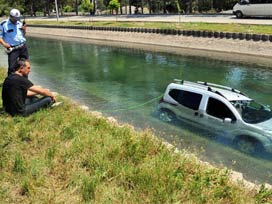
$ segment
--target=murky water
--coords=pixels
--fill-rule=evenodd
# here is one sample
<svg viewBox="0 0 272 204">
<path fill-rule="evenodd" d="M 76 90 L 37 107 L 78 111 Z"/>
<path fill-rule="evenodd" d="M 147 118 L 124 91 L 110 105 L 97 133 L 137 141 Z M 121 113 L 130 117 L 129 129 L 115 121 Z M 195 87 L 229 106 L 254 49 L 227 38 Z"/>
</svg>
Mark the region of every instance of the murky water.
<svg viewBox="0 0 272 204">
<path fill-rule="evenodd" d="M 252 181 L 272 183 L 272 160 L 261 158 L 256 158 L 242 154 L 224 143 L 213 139 L 213 135 L 209 135 L 194 131 L 190 127 L 186 127 L 182 124 L 172 125 L 161 122 L 154 115 L 156 104 L 168 84 L 177 78 L 194 81 L 201 80 L 231 86 L 244 92 L 262 103 L 272 105 L 271 89 L 272 91 L 272 68 L 251 64 L 244 64 L 236 62 L 227 62 L 210 58 L 165 54 L 121 48 L 86 44 L 75 42 L 29 38 L 28 43 L 32 65 L 31 80 L 89 106 L 91 109 L 100 111 L 107 115 L 113 116 L 122 121 L 130 123 L 139 128 L 152 127 L 162 137 L 174 143 L 180 148 L 186 148 L 195 153 L 202 159 L 217 165 L 223 165 L 243 173 L 246 178 Z M 0 58 L 0 64 L 6 66 L 6 56 L 1 53 Z"/>
</svg>

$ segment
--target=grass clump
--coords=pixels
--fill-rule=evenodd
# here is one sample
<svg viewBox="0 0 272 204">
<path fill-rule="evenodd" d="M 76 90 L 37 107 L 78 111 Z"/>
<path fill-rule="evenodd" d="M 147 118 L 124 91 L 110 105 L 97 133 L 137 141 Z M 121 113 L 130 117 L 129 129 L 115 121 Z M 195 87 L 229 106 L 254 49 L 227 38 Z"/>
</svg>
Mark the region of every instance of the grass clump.
<svg viewBox="0 0 272 204">
<path fill-rule="evenodd" d="M 26 118 L 18 117 L 12 117 L 2 112 L 0 116 L 0 203 L 119 203 L 190 203 L 243 204 L 272 202 L 271 192 L 264 187 L 259 190 L 247 190 L 240 186 L 232 183 L 229 179 L 229 171 L 225 169 L 217 169 L 200 163 L 195 157 L 182 153 L 178 154 L 168 148 L 160 141 L 154 137 L 151 131 L 136 132 L 129 126 L 122 127 L 109 122 L 105 119 L 84 111 L 66 99 L 61 99 L 65 101 L 62 106 L 40 111 Z"/>
<path fill-rule="evenodd" d="M 81 192 L 83 200 L 86 202 L 92 200 L 96 199 L 95 198 L 95 191 L 97 183 L 96 179 L 95 178 L 91 178 L 86 176 L 84 176 L 82 180 L 81 188 Z"/>
<path fill-rule="evenodd" d="M 24 174 L 23 173 L 25 172 L 25 168 L 23 159 L 21 155 L 21 153 L 20 155 L 19 153 L 15 155 L 14 165 L 13 168 L 13 172 L 20 173 Z"/>
</svg>

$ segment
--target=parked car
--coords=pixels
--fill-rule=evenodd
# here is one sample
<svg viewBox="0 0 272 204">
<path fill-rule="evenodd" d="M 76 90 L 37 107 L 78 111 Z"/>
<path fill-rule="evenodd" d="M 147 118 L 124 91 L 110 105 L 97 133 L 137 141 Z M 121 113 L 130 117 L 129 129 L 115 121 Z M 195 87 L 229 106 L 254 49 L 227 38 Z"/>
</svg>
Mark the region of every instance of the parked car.
<svg viewBox="0 0 272 204">
<path fill-rule="evenodd" d="M 241 151 L 248 153 L 255 153 L 265 151 L 272 152 L 272 113 L 270 107 L 258 103 L 244 94 L 240 91 L 229 87 L 211 83 L 203 82 L 192 82 L 180 80 L 176 80 L 176 82 L 168 85 L 164 94 L 158 105 L 158 112 L 160 120 L 167 122 L 172 122 L 176 120 L 180 120 L 193 126 L 212 132 L 214 134 L 229 138 Z"/>
<path fill-rule="evenodd" d="M 272 0 L 241 0 L 233 6 L 233 14 L 236 15 L 237 18 L 242 18 L 248 16 L 272 16 Z"/>
</svg>

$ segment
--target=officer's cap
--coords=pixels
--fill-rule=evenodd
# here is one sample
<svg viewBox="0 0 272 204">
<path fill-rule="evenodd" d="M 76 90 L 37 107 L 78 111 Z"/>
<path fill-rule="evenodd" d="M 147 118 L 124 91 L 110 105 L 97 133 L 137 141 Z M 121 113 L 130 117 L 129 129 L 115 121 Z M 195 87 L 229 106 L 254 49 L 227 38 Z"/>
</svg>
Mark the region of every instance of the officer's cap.
<svg viewBox="0 0 272 204">
<path fill-rule="evenodd" d="M 16 19 L 16 20 L 20 20 L 20 11 L 17 9 L 11 9 L 10 14 L 10 16 Z"/>
</svg>

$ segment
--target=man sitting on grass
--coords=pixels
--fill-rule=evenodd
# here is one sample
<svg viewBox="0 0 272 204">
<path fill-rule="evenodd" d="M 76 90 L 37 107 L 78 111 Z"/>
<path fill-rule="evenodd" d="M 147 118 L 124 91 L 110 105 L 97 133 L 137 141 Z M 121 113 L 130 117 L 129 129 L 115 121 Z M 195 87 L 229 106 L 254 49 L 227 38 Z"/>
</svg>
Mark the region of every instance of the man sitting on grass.
<svg viewBox="0 0 272 204">
<path fill-rule="evenodd" d="M 56 100 L 55 96 L 47 89 L 42 88 L 39 86 L 35 86 L 32 82 L 27 79 L 27 77 L 31 70 L 30 63 L 27 59 L 21 58 L 17 60 L 17 65 L 14 73 L 10 74 L 4 81 L 3 85 L 2 94 L 3 106 L 6 112 L 13 116 L 18 115 L 27 116 L 37 111 L 42 108 L 46 108 L 51 106 Z M 41 94 L 43 97 L 39 98 L 35 95 Z"/>
</svg>

